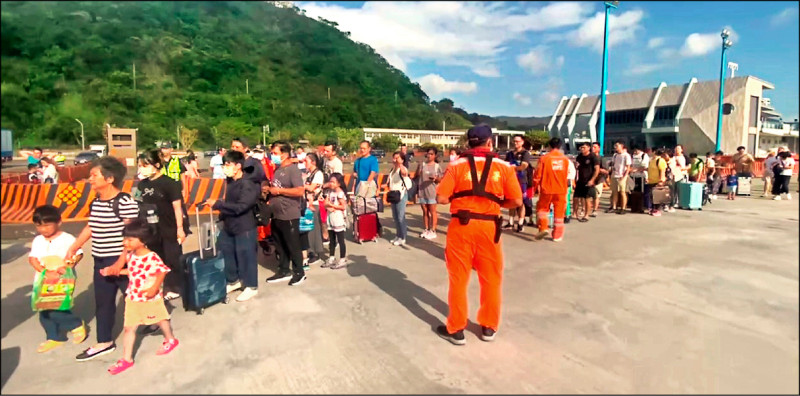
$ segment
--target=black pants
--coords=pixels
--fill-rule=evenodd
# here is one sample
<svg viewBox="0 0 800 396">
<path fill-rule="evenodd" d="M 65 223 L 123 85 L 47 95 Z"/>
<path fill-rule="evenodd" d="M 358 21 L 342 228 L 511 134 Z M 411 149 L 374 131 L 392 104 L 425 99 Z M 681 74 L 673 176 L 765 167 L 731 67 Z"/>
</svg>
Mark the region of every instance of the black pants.
<svg viewBox="0 0 800 396">
<path fill-rule="evenodd" d="M 332 230 L 328 231 L 330 245 L 329 246 L 329 253 L 330 257 L 334 257 L 337 245 L 337 241 L 340 248 L 340 258 L 344 258 L 346 256 L 345 231 L 336 232 Z"/>
<path fill-rule="evenodd" d="M 50 340 L 64 342 L 68 340 L 66 333 L 81 326 L 83 322 L 81 319 L 69 310 L 60 311 L 56 310 L 45 310 L 39 312 L 39 320 L 46 333 L 47 340 Z"/>
<path fill-rule="evenodd" d="M 292 269 L 295 275 L 304 275 L 302 252 L 299 229 L 299 219 L 283 220 L 273 219 L 271 225 L 277 251 L 280 257 L 279 262 L 279 272 L 286 273 L 290 272 L 289 265 L 291 259 Z"/>
<path fill-rule="evenodd" d="M 96 333 L 98 343 L 113 342 L 112 334 L 116 312 L 116 299 L 118 289 L 124 295 L 128 286 L 128 276 L 102 276 L 99 271 L 115 263 L 119 256 L 109 257 L 100 257 L 94 256 L 94 286 L 96 309 L 97 326 Z"/>
<path fill-rule="evenodd" d="M 174 292 L 183 295 L 185 284 L 185 276 L 183 267 L 180 261 L 180 257 L 182 254 L 182 247 L 177 241 L 177 231 L 170 233 L 160 232 L 157 240 L 148 245 L 162 260 L 171 271 L 167 273 L 164 283 L 165 292 Z"/>
<path fill-rule="evenodd" d="M 773 183 L 772 194 L 776 196 L 782 194 L 789 194 L 789 187 L 791 176 L 787 175 L 775 175 Z"/>
</svg>

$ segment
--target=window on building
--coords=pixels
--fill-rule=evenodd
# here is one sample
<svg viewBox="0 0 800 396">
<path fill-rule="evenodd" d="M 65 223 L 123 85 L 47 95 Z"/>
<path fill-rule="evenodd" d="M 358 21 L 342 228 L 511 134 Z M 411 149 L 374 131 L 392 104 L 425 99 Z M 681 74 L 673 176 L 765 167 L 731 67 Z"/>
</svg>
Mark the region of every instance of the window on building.
<svg viewBox="0 0 800 396">
<path fill-rule="evenodd" d="M 757 127 L 758 115 L 759 101 L 759 97 L 755 96 L 750 96 L 750 110 L 749 127 Z"/>
</svg>

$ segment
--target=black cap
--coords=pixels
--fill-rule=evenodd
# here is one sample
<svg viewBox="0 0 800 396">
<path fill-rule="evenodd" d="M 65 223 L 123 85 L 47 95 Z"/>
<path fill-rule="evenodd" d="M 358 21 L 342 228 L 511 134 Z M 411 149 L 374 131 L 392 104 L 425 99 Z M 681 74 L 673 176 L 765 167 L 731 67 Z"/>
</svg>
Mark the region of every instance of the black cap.
<svg viewBox="0 0 800 396">
<path fill-rule="evenodd" d="M 167 141 L 168 142 L 162 142 L 160 148 L 167 148 L 172 149 L 173 147 L 172 143 Z"/>
<path fill-rule="evenodd" d="M 493 133 L 491 127 L 486 124 L 480 124 L 474 126 L 467 131 L 467 140 L 479 142 L 491 139 Z"/>
<path fill-rule="evenodd" d="M 266 152 L 265 146 L 261 144 L 257 144 L 252 150 L 254 152 Z"/>
</svg>

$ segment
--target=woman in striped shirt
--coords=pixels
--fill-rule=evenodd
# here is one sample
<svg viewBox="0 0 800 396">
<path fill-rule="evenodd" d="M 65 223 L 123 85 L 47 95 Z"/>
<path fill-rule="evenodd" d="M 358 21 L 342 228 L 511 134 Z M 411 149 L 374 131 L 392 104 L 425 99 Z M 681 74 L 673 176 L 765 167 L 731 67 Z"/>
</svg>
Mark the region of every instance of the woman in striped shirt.
<svg viewBox="0 0 800 396">
<path fill-rule="evenodd" d="M 75 358 L 79 361 L 84 361 L 113 352 L 116 348 L 112 336 L 116 311 L 117 289 L 124 294 L 127 288 L 128 280 L 127 276 L 102 276 L 100 270 L 120 262 L 124 263 L 125 257 L 122 232 L 125 224 L 138 217 L 138 205 L 129 194 L 120 191 L 127 171 L 127 167 L 115 158 L 106 156 L 98 159 L 93 163 L 88 180 L 97 195 L 91 204 L 89 221 L 67 253 L 69 258 L 91 238 L 92 242 L 92 254 L 94 261 L 94 275 L 93 279 L 96 307 L 96 334 L 98 343 L 84 351 Z"/>
</svg>

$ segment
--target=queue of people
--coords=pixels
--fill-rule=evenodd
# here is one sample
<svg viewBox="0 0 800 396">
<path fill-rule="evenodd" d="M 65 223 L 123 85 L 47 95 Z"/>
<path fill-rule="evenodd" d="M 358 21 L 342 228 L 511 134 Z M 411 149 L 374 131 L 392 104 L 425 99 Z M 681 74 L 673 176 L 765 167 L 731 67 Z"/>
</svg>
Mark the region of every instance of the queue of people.
<svg viewBox="0 0 800 396">
<path fill-rule="evenodd" d="M 522 233 L 527 205 L 536 218 L 536 241 L 546 238 L 553 223 L 552 241 L 563 241 L 569 206 L 574 199 L 574 219 L 583 224 L 596 216 L 606 180 L 610 182 L 611 204 L 606 213 L 626 214 L 629 188 L 642 188 L 645 210 L 654 217 L 674 210 L 676 203 L 675 185 L 685 180 L 706 182 L 714 195 L 722 180 L 721 152 L 703 162 L 692 152 L 686 160 L 681 146 L 671 150 L 643 150 L 636 148 L 632 157 L 622 141 L 615 142 L 613 155 L 607 160 L 600 157 L 600 143 L 580 143 L 580 153 L 574 161 L 563 152 L 561 138 L 552 138 L 535 167 L 524 136 L 514 137 L 515 150 L 501 160 L 494 152 L 491 127 L 481 124 L 466 132 L 469 148 L 443 168 L 438 162 L 438 150 L 430 148 L 411 174 L 409 155 L 401 149 L 392 155 L 392 168 L 386 182 L 396 232 L 395 247 L 405 245 L 409 234 L 404 212 L 411 195 L 416 193 L 423 212 L 424 226 L 421 239 L 435 239 L 438 222 L 437 205 L 449 205 L 451 217 L 445 243 L 445 259 L 449 277 L 448 318 L 436 331 L 439 336 L 458 346 L 466 343 L 464 332 L 468 319 L 466 290 L 472 268 L 478 271 L 482 296 L 477 318 L 482 341 L 494 341 L 500 322 L 503 259 L 500 241 L 503 227 L 502 207 L 509 210 L 509 228 Z M 179 345 L 164 301 L 186 297 L 181 257 L 189 229 L 183 199 L 186 174 L 196 168 L 193 157 L 185 164 L 174 157 L 168 143 L 138 155 L 138 188 L 133 195 L 120 191 L 127 169 L 115 158 L 103 157 L 93 161 L 88 181 L 96 195 L 90 206 L 89 222 L 76 238 L 60 230 L 61 218 L 57 208 L 45 205 L 35 209 L 32 217 L 38 233 L 28 259 L 41 283 L 72 274 L 83 257 L 82 246 L 91 239 L 97 342 L 76 356 L 77 361 L 87 361 L 116 351 L 112 330 L 115 324 L 117 291 L 125 296 L 123 356 L 107 370 L 114 376 L 132 367 L 137 327 L 145 326 L 143 333 L 163 332 L 164 340 L 157 354 L 168 354 Z M 240 292 L 235 300 L 243 303 L 258 295 L 258 244 L 274 245 L 278 268 L 265 283 L 298 286 L 304 283 L 312 264 L 335 270 L 348 267 L 345 233 L 351 225 L 347 215 L 351 195 L 370 197 L 377 194 L 378 164 L 368 141 L 360 142 L 360 156 L 353 165 L 354 188 L 348 192 L 335 142 L 326 143 L 321 154 L 296 150 L 284 142 L 274 142 L 269 149 L 259 144 L 250 149 L 245 139 L 233 138 L 229 150 L 221 149 L 212 160 L 212 175 L 226 178 L 225 198 L 208 200 L 203 203 L 219 213 L 219 250 L 225 264 L 226 293 Z M 36 351 L 43 353 L 63 345 L 71 334 L 75 344 L 88 338 L 85 323 L 72 312 L 69 304 L 56 307 L 42 304 L 38 313 L 47 338 Z M 769 173 L 764 173 L 777 199 L 791 199 L 788 186 L 794 163 L 788 150 L 780 149 L 768 158 Z M 752 177 L 753 158 L 740 147 L 728 185 L 736 193 L 730 180 Z M 670 188 L 672 200 L 653 200 L 654 190 Z M 265 206 L 269 225 L 261 225 L 254 212 Z M 538 195 L 534 210 L 532 199 Z"/>
</svg>

